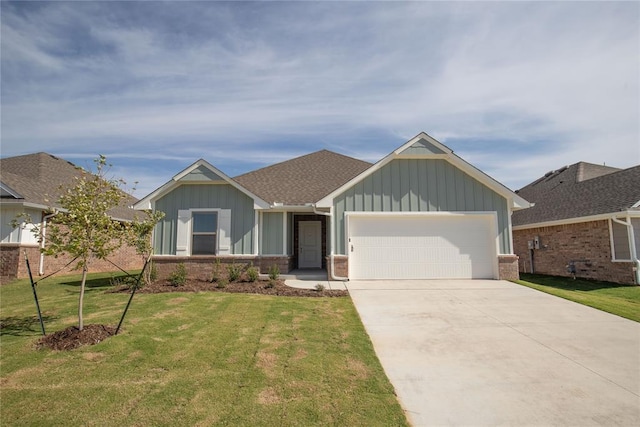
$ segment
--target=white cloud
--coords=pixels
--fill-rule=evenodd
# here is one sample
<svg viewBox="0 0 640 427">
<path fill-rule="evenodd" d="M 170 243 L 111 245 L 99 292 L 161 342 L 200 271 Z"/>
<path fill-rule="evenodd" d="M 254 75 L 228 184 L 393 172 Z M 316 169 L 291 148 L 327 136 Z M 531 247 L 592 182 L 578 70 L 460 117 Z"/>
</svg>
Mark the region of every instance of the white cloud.
<svg viewBox="0 0 640 427">
<path fill-rule="evenodd" d="M 374 162 L 423 129 L 452 147 L 456 152 L 512 187 L 523 184 L 550 169 L 582 160 L 627 167 L 640 162 L 639 9 L 638 3 L 251 3 L 96 3 L 2 4 L 2 156 L 42 150 L 59 153 L 92 153 L 106 147 L 116 156 L 137 159 L 143 165 L 171 158 L 179 168 L 202 156 L 225 170 L 246 170 L 324 147 Z M 164 160 L 160 185 L 180 170 Z"/>
</svg>

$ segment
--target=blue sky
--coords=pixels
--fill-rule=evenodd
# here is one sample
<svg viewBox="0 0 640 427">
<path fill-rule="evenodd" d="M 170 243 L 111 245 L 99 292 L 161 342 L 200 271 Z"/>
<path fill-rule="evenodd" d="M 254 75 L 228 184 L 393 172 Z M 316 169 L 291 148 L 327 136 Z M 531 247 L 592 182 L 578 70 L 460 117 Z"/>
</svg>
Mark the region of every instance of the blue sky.
<svg viewBox="0 0 640 427">
<path fill-rule="evenodd" d="M 141 198 L 201 157 L 231 176 L 324 148 L 374 163 L 423 130 L 453 149 L 459 155 L 514 190 L 549 171 L 581 160 L 625 168 L 640 163 L 640 2 L 164 2 L 1 2 L 1 157 L 46 151 L 88 168 L 99 153 L 107 156 L 117 177 L 139 182 L 135 195 Z"/>
</svg>

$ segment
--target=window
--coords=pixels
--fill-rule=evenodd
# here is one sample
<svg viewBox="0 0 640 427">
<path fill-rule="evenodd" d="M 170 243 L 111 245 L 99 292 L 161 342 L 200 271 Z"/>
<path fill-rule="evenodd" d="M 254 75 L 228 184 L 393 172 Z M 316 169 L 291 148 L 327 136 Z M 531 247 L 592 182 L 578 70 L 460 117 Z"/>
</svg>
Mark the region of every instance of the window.
<svg viewBox="0 0 640 427">
<path fill-rule="evenodd" d="M 616 222 L 612 220 L 611 223 L 612 238 L 613 260 L 620 261 L 627 261 L 631 260 L 630 240 L 627 226 Z"/>
<path fill-rule="evenodd" d="M 216 212 L 192 212 L 192 242 L 191 251 L 192 255 L 216 255 L 218 222 L 218 216 Z"/>
<path fill-rule="evenodd" d="M 179 256 L 204 255 L 230 255 L 232 252 L 231 229 L 231 210 L 223 209 L 208 209 L 196 208 L 192 209 L 178 210 L 176 233 L 176 239 L 175 254 Z"/>
</svg>

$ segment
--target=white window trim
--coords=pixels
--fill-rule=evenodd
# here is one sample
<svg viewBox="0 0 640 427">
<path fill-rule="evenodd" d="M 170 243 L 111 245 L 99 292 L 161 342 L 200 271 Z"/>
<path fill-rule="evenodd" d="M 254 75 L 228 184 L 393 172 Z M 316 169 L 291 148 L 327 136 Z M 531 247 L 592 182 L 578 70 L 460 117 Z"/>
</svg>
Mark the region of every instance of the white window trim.
<svg viewBox="0 0 640 427">
<path fill-rule="evenodd" d="M 217 213 L 216 245 L 215 256 L 226 255 L 231 255 L 231 210 L 227 209 L 213 208 L 191 208 L 193 209 L 181 210 L 178 211 L 176 238 L 176 256 L 192 256 L 193 218 L 193 213 Z"/>
<path fill-rule="evenodd" d="M 634 248 L 635 244 L 634 240 L 633 231 L 629 217 L 625 217 L 623 222 L 621 219 L 613 217 L 609 219 L 609 233 L 610 237 L 611 257 L 611 262 L 632 262 L 634 257 Z M 616 257 L 615 244 L 613 229 L 613 223 L 616 222 L 620 225 L 626 226 L 627 243 L 630 256 L 625 259 Z"/>
</svg>

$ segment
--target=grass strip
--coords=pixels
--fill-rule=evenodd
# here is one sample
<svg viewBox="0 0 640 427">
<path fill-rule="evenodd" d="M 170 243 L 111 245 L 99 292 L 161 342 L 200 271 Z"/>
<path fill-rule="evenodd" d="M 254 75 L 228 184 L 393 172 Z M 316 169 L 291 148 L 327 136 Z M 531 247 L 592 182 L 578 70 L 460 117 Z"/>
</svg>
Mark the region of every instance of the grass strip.
<svg viewBox="0 0 640 427">
<path fill-rule="evenodd" d="M 616 283 L 552 276 L 521 274 L 521 280 L 516 283 L 576 302 L 635 321 L 640 323 L 640 286 L 615 284 Z"/>
</svg>

